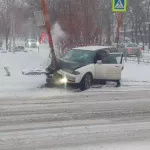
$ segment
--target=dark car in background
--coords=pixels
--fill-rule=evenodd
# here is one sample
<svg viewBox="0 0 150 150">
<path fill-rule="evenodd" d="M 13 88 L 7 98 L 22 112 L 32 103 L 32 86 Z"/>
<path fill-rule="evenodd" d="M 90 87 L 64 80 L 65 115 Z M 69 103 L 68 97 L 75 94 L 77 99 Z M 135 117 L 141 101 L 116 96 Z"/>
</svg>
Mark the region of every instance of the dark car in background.
<svg viewBox="0 0 150 150">
<path fill-rule="evenodd" d="M 134 56 L 139 57 L 142 53 L 142 48 L 140 47 L 135 43 L 126 43 L 122 44 L 122 45 L 119 49 L 119 51 L 124 53 L 124 55 L 130 57 L 130 56 Z"/>
</svg>

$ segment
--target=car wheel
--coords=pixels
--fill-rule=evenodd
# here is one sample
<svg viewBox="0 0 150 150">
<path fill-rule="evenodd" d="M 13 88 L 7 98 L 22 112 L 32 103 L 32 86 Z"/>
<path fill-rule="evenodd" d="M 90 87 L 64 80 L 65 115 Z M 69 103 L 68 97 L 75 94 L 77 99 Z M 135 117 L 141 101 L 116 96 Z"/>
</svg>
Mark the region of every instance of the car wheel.
<svg viewBox="0 0 150 150">
<path fill-rule="evenodd" d="M 92 75 L 89 73 L 87 73 L 83 78 L 80 84 L 80 90 L 83 91 L 89 89 L 91 87 L 93 78 L 92 79 Z"/>
<path fill-rule="evenodd" d="M 120 87 L 121 85 L 120 80 L 117 80 L 116 83 L 117 83 L 116 87 Z"/>
<path fill-rule="evenodd" d="M 52 80 L 52 79 L 47 78 L 46 81 L 46 86 L 49 87 L 54 87 L 55 84 L 54 83 Z"/>
</svg>

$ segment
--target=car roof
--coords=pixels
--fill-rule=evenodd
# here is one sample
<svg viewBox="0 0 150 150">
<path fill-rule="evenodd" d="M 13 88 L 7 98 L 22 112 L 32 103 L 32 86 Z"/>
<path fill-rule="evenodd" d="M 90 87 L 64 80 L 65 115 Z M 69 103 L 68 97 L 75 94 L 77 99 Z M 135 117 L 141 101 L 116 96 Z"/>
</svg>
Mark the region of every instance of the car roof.
<svg viewBox="0 0 150 150">
<path fill-rule="evenodd" d="M 125 43 L 125 46 L 131 45 L 135 45 L 138 46 L 138 44 L 134 43 Z"/>
<path fill-rule="evenodd" d="M 73 50 L 85 50 L 94 51 L 101 50 L 109 48 L 113 48 L 113 46 L 84 46 L 86 47 L 81 47 L 73 48 Z"/>
<path fill-rule="evenodd" d="M 27 39 L 28 41 L 32 40 L 37 41 L 34 39 Z"/>
<path fill-rule="evenodd" d="M 129 42 L 124 42 L 124 44 L 135 44 L 137 43 Z"/>
<path fill-rule="evenodd" d="M 120 54 L 118 55 L 122 54 L 121 55 L 124 53 L 118 52 L 114 52 L 109 54 Z"/>
</svg>

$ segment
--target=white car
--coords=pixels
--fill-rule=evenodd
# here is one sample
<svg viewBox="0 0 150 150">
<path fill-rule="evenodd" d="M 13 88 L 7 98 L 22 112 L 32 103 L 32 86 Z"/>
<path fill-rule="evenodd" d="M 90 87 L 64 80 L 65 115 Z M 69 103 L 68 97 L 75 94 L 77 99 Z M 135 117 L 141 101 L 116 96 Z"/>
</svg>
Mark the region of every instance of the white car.
<svg viewBox="0 0 150 150">
<path fill-rule="evenodd" d="M 35 48 L 39 47 L 39 42 L 37 40 L 33 39 L 28 39 L 25 43 L 25 47 L 30 48 Z"/>
<path fill-rule="evenodd" d="M 121 72 L 123 68 L 123 53 L 110 53 L 109 48 L 108 46 L 89 46 L 87 47 L 83 47 L 75 48 L 67 52 L 63 58 L 59 59 L 58 64 L 60 69 L 53 75 L 53 80 L 58 83 L 72 83 L 78 85 L 81 90 L 85 90 L 90 88 L 94 80 L 98 80 L 106 82 L 107 81 L 113 81 L 117 82 L 117 85 L 120 86 L 121 74 Z M 47 81 L 48 83 L 48 79 L 47 77 Z"/>
</svg>

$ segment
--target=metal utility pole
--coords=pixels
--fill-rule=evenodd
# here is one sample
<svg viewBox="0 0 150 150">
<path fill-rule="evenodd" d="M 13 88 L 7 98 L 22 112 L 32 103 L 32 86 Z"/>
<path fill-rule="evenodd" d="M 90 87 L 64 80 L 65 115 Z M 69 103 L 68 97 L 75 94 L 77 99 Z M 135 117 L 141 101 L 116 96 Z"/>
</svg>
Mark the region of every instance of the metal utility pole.
<svg viewBox="0 0 150 150">
<path fill-rule="evenodd" d="M 150 23 L 148 24 L 149 26 L 149 28 L 148 26 L 149 32 L 148 31 L 149 35 L 148 33 L 149 41 L 149 50 L 150 48 Z"/>
<path fill-rule="evenodd" d="M 123 23 L 124 29 L 124 41 L 126 38 L 126 23 Z"/>
<path fill-rule="evenodd" d="M 116 22 L 117 22 L 116 15 L 114 12 L 112 15 L 113 27 L 113 41 L 115 44 L 116 32 L 116 27 L 117 29 Z"/>
<path fill-rule="evenodd" d="M 15 46 L 16 48 L 15 39 L 15 35 L 16 37 L 15 32 L 15 16 L 13 12 L 12 11 L 10 18 L 11 16 L 11 31 L 10 40 L 9 47 L 9 51 L 13 51 L 14 54 L 15 52 Z"/>
<path fill-rule="evenodd" d="M 41 0 L 42 9 L 44 17 L 46 30 L 47 30 L 48 37 L 49 45 L 51 49 L 49 50 L 51 50 L 52 60 L 52 64 L 51 64 L 54 69 L 58 68 L 57 67 L 57 62 L 55 53 L 53 43 L 51 34 L 50 29 L 50 25 L 48 15 L 46 4 L 45 0 Z"/>
<path fill-rule="evenodd" d="M 39 52 L 39 48 L 40 44 L 39 46 L 40 43 L 38 43 L 37 46 L 38 46 L 37 48 L 38 50 L 38 54 Z M 39 40 L 38 35 L 37 37 L 37 43 Z"/>
<path fill-rule="evenodd" d="M 150 22 L 146 22 L 146 25 L 148 25 L 148 35 L 149 47 L 149 51 L 150 49 Z"/>
<path fill-rule="evenodd" d="M 11 50 L 12 45 L 11 47 L 12 43 L 12 15 L 9 17 L 11 17 L 10 22 L 10 39 L 9 46 L 8 49 L 10 53 L 12 49 Z"/>
<path fill-rule="evenodd" d="M 15 53 L 15 46 L 16 48 L 15 39 L 15 35 L 16 37 L 15 32 L 15 17 L 13 12 L 12 15 L 13 13 L 12 17 L 13 15 L 12 20 L 12 30 L 13 44 L 13 53 Z"/>
<path fill-rule="evenodd" d="M 118 51 L 118 46 L 120 37 L 120 33 L 121 21 L 121 13 L 117 13 L 117 32 L 116 39 L 117 45 L 117 49 Z"/>
</svg>

